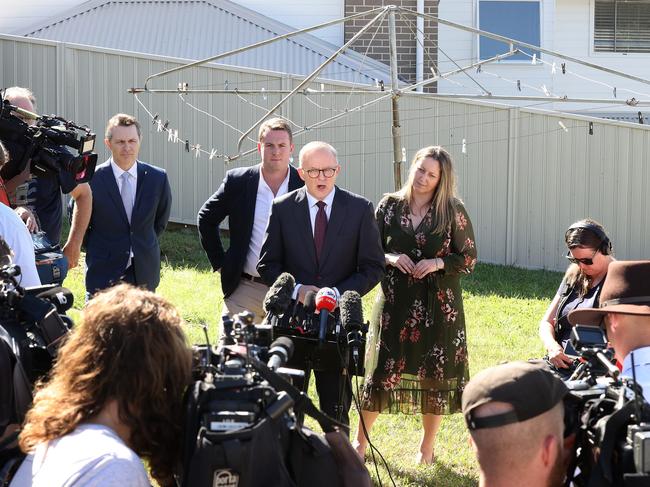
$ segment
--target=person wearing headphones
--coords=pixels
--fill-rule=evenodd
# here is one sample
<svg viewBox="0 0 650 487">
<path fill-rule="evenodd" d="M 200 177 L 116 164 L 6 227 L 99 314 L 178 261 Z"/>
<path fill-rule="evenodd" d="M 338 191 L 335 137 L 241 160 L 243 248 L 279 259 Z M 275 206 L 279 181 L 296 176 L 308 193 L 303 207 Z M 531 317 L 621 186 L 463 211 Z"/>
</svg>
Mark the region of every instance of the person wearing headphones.
<svg viewBox="0 0 650 487">
<path fill-rule="evenodd" d="M 539 335 L 547 351 L 547 361 L 558 370 L 570 369 L 574 359 L 565 352 L 570 335 L 572 326 L 568 318 L 570 312 L 577 309 L 598 307 L 600 294 L 610 263 L 614 262 L 612 244 L 602 225 L 593 219 L 585 219 L 572 224 L 565 233 L 565 240 L 568 250 L 566 257 L 570 264 L 555 296 L 539 324 Z"/>
</svg>

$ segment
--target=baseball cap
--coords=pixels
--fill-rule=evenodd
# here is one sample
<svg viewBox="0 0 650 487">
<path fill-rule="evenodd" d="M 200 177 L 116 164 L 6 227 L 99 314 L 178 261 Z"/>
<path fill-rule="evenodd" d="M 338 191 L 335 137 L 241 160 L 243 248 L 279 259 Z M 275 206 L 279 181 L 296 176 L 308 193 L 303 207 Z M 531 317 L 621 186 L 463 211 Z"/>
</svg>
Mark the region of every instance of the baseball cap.
<svg viewBox="0 0 650 487">
<path fill-rule="evenodd" d="M 462 409 L 467 425 L 470 430 L 499 427 L 533 418 L 553 408 L 568 392 L 566 385 L 557 377 L 551 373 L 543 362 L 531 362 L 517 361 L 491 367 L 480 372 L 467 384 L 462 397 Z M 505 413 L 484 417 L 475 417 L 474 411 L 478 407 L 494 401 L 510 404 L 513 409 Z"/>
</svg>

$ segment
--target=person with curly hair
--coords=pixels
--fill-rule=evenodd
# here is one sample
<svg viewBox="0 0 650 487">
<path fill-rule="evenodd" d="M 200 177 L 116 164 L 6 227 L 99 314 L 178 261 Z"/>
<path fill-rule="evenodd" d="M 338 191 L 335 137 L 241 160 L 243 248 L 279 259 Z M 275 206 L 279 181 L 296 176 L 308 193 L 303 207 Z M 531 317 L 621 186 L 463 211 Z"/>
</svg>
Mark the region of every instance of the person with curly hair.
<svg viewBox="0 0 650 487">
<path fill-rule="evenodd" d="M 415 462 L 425 464 L 434 462 L 434 441 L 443 416 L 460 411 L 462 391 L 469 377 L 466 333 L 460 277 L 473 271 L 477 258 L 477 251 L 471 222 L 463 204 L 457 196 L 454 171 L 450 154 L 441 146 L 430 146 L 419 150 L 412 161 L 407 182 L 400 191 L 385 196 L 377 206 L 376 214 L 387 267 L 374 308 L 366 346 L 366 379 L 363 390 L 362 407 L 355 448 L 363 458 L 371 428 L 380 412 L 422 414 L 423 434 Z"/>
<path fill-rule="evenodd" d="M 180 456 L 180 438 L 182 421 L 182 397 L 191 377 L 191 351 L 182 328 L 183 321 L 175 308 L 164 299 L 148 291 L 121 284 L 95 296 L 84 309 L 81 323 L 73 329 L 61 348 L 50 378 L 38 385 L 33 406 L 27 415 L 19 440 L 21 449 L 28 454 L 12 482 L 11 487 L 113 486 L 148 487 L 150 483 L 141 458 L 147 460 L 151 476 L 161 487 L 174 486 L 173 469 Z"/>
</svg>

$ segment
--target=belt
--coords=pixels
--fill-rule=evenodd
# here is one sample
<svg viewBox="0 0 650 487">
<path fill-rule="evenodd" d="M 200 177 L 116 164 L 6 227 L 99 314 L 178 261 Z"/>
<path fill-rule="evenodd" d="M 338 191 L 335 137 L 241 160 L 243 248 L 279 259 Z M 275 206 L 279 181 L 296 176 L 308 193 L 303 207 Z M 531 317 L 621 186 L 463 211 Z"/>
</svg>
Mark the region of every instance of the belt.
<svg viewBox="0 0 650 487">
<path fill-rule="evenodd" d="M 264 282 L 262 278 L 258 276 L 253 276 L 249 274 L 245 273 L 241 273 L 241 278 L 248 280 L 252 282 L 264 284 Z"/>
</svg>

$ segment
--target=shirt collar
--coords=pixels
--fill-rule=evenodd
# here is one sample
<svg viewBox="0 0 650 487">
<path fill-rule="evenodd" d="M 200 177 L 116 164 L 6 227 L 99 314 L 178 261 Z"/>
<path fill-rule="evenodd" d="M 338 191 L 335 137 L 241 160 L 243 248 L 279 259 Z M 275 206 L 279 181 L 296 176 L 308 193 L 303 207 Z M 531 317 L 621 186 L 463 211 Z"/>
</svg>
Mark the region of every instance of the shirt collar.
<svg viewBox="0 0 650 487">
<path fill-rule="evenodd" d="M 288 185 L 290 177 L 290 167 L 287 167 L 287 173 L 285 178 L 281 184 L 278 191 L 278 195 L 281 193 L 283 188 L 288 189 Z M 259 175 L 259 179 L 258 188 L 263 185 L 270 189 L 263 175 L 263 169 L 260 163 Z"/>
<path fill-rule="evenodd" d="M 624 359 L 623 366 L 623 375 L 627 376 L 632 377 L 632 366 L 631 355 L 634 354 L 634 358 L 635 366 L 637 367 L 642 364 L 650 363 L 650 346 L 646 346 L 634 350 L 629 353 Z M 639 371 L 637 368 L 637 374 Z"/>
<path fill-rule="evenodd" d="M 332 190 L 322 201 L 328 206 L 326 207 L 331 207 L 334 197 L 336 190 L 336 186 L 334 186 Z M 314 197 L 305 189 L 308 201 L 308 204 L 310 208 L 316 205 L 317 202 L 322 200 L 320 200 L 319 200 Z"/>
<path fill-rule="evenodd" d="M 118 166 L 114 161 L 111 156 L 110 162 L 111 168 L 112 166 L 113 173 L 116 179 L 120 179 L 123 173 L 128 172 L 132 177 L 137 179 L 137 160 L 128 171 L 125 171 Z"/>
</svg>

